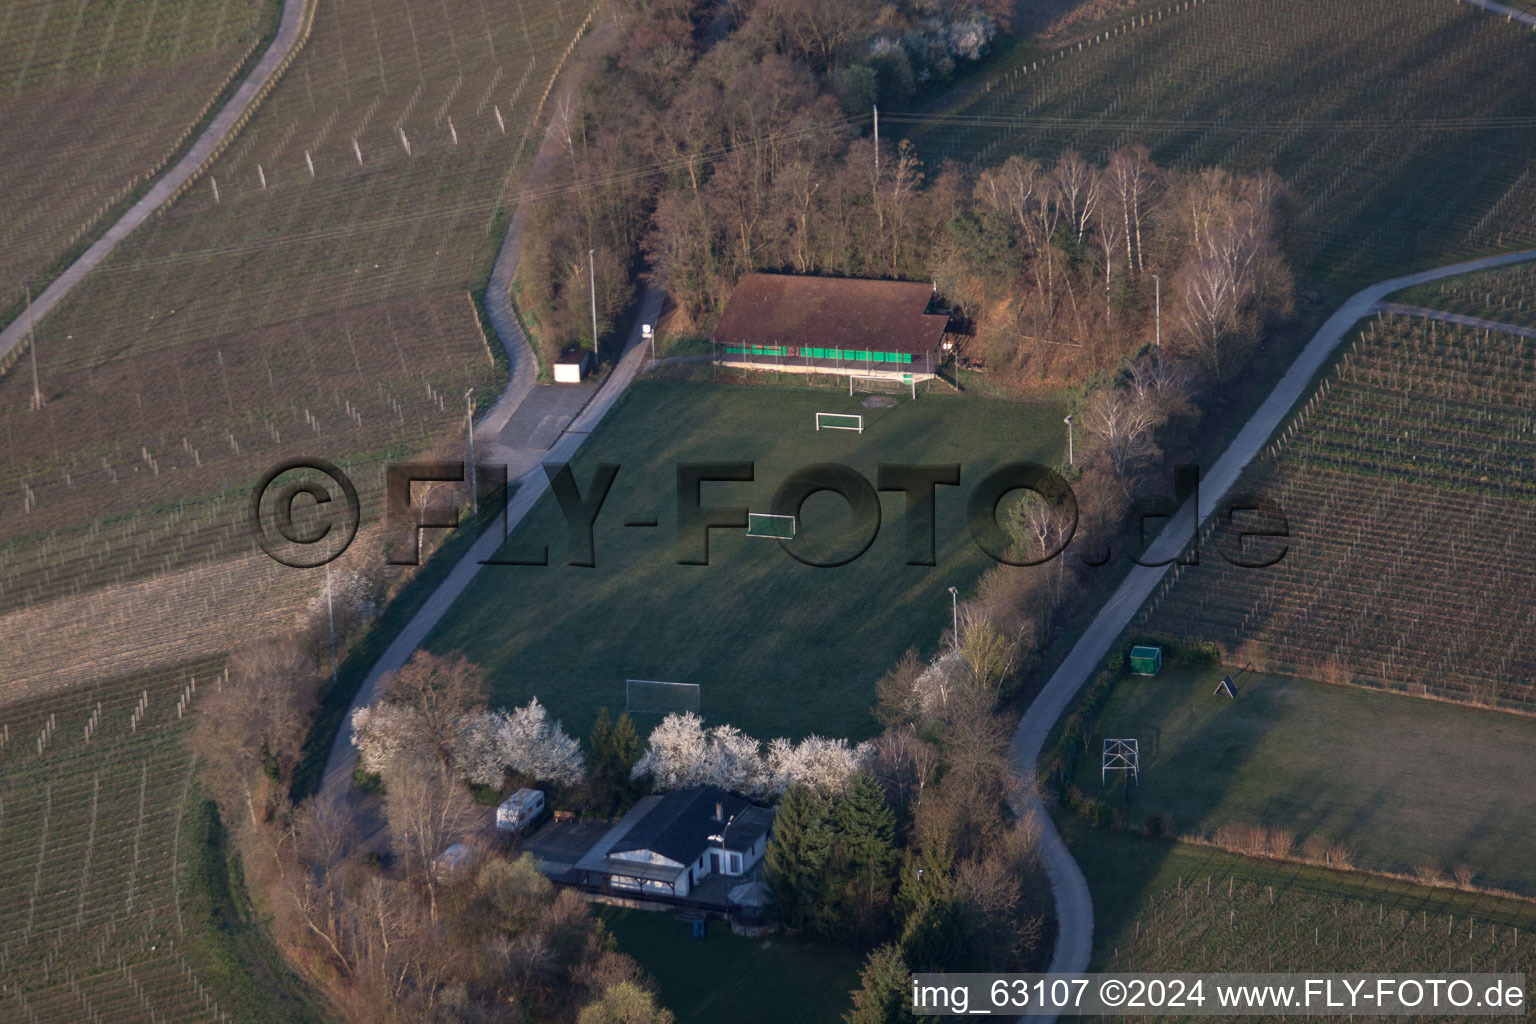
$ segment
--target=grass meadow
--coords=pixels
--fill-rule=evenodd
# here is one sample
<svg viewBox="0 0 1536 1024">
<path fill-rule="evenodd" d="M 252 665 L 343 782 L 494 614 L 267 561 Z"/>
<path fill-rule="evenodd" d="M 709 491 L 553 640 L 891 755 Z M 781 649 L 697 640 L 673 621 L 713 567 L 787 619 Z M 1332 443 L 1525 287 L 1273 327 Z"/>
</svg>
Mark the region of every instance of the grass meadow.
<svg viewBox="0 0 1536 1024">
<path fill-rule="evenodd" d="M 584 732 L 600 707 L 623 710 L 626 677 L 699 683 L 705 719 L 733 724 L 757 736 L 821 734 L 861 738 L 873 732 L 874 683 L 915 642 L 930 649 L 951 616 L 949 585 L 966 592 L 988 562 L 964 526 L 965 499 L 987 470 L 1010 461 L 1059 462 L 1065 442 L 1061 408 L 1049 403 L 1001 403 L 930 393 L 888 409 L 862 409 L 858 399 L 832 389 L 747 387 L 642 380 L 635 384 L 579 453 L 573 469 L 585 489 L 598 461 L 622 466 L 595 528 L 596 568 L 565 566 L 565 529 L 553 499 L 546 494 L 497 557 L 524 557 L 549 543 L 549 567 L 489 565 L 483 570 L 426 644 L 435 651 L 459 650 L 485 668 L 497 701 L 517 705 L 536 695 L 572 728 Z M 677 463 L 722 460 L 755 461 L 756 482 L 705 485 L 703 503 L 744 505 L 765 512 L 775 489 L 796 469 L 826 461 L 846 463 L 874 482 L 878 462 L 961 463 L 961 486 L 937 490 L 936 567 L 907 566 L 901 493 L 882 494 L 883 519 L 876 541 L 860 559 L 839 568 L 814 568 L 798 563 L 773 540 L 749 538 L 737 530 L 712 530 L 708 566 L 678 564 L 674 539 Z M 807 501 L 797 543 L 828 543 L 851 518 L 841 498 L 823 493 Z M 864 433 L 813 430 L 816 411 L 864 413 Z M 654 530 L 622 525 L 630 517 L 658 519 Z"/>
<path fill-rule="evenodd" d="M 1231 669 L 1174 667 L 1153 678 L 1127 676 L 1116 684 L 1096 723 L 1088 756 L 1079 757 L 1074 781 L 1087 793 L 1121 800 L 1100 783 L 1098 737 L 1137 737 L 1140 743 L 1142 777 L 1130 794 L 1127 817 L 1134 827 L 1152 815 L 1169 814 L 1175 834 L 1211 835 L 1222 826 L 1270 825 L 1292 830 L 1298 850 L 1310 840 L 1343 845 L 1359 867 L 1404 873 L 1431 864 L 1444 879 L 1460 864 L 1473 869 L 1476 883 L 1536 894 L 1536 867 L 1528 853 L 1536 839 L 1536 790 L 1522 783 L 1536 754 L 1536 719 L 1275 675 L 1245 676 L 1235 700 L 1212 694 L 1217 683 Z"/>
<path fill-rule="evenodd" d="M 1536 110 L 1530 76 L 1536 33 L 1472 7 L 1439 0 L 1369 0 L 1345 4 L 1316 0 L 1269 4 L 1235 0 L 1179 0 L 1142 6 L 1103 22 L 1077 44 L 1043 53 L 1027 51 L 951 105 L 912 116 L 885 115 L 895 131 L 909 135 L 930 166 L 946 158 L 987 167 L 1018 153 L 1051 162 L 1060 150 L 1073 146 L 1092 161 L 1127 143 L 1144 143 L 1159 163 L 1188 167 L 1215 165 L 1246 172 L 1272 166 L 1286 182 L 1289 206 L 1287 250 L 1303 279 L 1350 290 L 1404 269 L 1436 265 L 1462 253 L 1515 246 L 1536 237 L 1536 139 L 1490 121 L 1446 126 L 1474 109 L 1483 117 L 1530 117 Z"/>
<path fill-rule="evenodd" d="M 622 950 L 637 959 L 657 984 L 659 1002 L 677 1015 L 677 1024 L 711 1024 L 728 1020 L 738 1024 L 776 1024 L 783 1021 L 837 1021 L 851 1004 L 851 992 L 858 988 L 862 958 L 848 949 L 799 941 L 779 934 L 753 939 L 732 934 L 724 922 L 711 921 L 705 939 L 693 939 L 689 926 L 670 913 L 603 907 L 598 912 Z"/>
</svg>

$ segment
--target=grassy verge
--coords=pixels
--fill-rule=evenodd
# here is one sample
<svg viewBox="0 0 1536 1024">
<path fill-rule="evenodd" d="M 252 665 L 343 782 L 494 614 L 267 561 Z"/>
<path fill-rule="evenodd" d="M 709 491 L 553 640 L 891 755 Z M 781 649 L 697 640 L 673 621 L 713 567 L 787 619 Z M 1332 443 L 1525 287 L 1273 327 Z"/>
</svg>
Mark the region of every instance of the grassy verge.
<svg viewBox="0 0 1536 1024">
<path fill-rule="evenodd" d="M 184 946 L 201 979 L 212 988 L 221 1007 L 236 1021 L 306 1024 L 333 1019 L 319 1010 L 324 1001 L 290 968 L 274 945 L 244 887 L 238 859 L 232 859 L 226 845 L 226 834 L 214 803 L 193 795 L 183 827 L 181 855 L 185 862 L 185 901 L 182 912 L 188 925 Z"/>
</svg>

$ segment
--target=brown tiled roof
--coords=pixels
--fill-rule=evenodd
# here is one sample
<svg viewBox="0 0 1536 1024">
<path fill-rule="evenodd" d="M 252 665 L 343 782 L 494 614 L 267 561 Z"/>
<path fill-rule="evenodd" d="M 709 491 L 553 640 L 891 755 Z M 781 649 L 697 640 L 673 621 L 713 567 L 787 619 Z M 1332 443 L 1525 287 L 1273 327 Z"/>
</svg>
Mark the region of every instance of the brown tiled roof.
<svg viewBox="0 0 1536 1024">
<path fill-rule="evenodd" d="M 820 347 L 920 353 L 936 350 L 949 322 L 946 315 L 925 313 L 933 291 L 927 283 L 771 274 L 747 274 L 738 282 L 712 338 L 716 344 Z"/>
</svg>

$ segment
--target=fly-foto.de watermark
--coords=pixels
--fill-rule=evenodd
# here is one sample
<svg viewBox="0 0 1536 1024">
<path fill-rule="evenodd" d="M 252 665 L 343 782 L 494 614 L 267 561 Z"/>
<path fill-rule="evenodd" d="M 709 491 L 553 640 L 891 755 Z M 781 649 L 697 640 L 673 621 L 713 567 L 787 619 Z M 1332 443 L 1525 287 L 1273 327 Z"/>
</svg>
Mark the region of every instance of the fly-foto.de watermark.
<svg viewBox="0 0 1536 1024">
<path fill-rule="evenodd" d="M 1049 467 L 1024 461 L 1006 464 L 979 475 L 971 485 L 961 464 L 879 463 L 873 480 L 853 467 L 833 462 L 811 463 L 784 476 L 764 508 L 729 502 L 731 487 L 758 483 L 757 466 L 751 460 L 676 463 L 672 540 L 678 565 L 709 565 L 711 531 L 733 530 L 775 541 L 795 561 L 817 568 L 842 567 L 866 555 L 884 524 L 881 493 L 900 494 L 904 564 L 934 567 L 938 545 L 939 505 L 954 488 L 964 500 L 964 529 L 977 548 L 993 561 L 1014 566 L 1042 566 L 1069 551 L 1086 566 L 1103 566 L 1114 559 L 1109 542 L 1081 539 L 1082 511 L 1076 494 L 1064 476 Z M 338 557 L 355 538 L 363 512 L 357 488 L 345 472 L 323 459 L 292 459 L 273 468 L 257 483 L 249 505 L 249 523 L 260 547 L 277 562 L 294 567 L 317 567 Z M 423 531 L 460 529 L 460 505 L 470 491 L 478 504 L 506 502 L 507 466 L 456 462 L 392 463 L 385 471 L 384 520 L 390 564 L 418 565 Z M 1199 501 L 1199 467 L 1179 466 L 1174 469 L 1171 493 L 1143 498 L 1131 507 L 1117 540 L 1122 555 L 1139 566 L 1199 565 L 1200 537 L 1192 520 Z M 627 515 L 609 505 L 620 464 L 596 463 L 583 487 L 569 463 L 551 462 L 541 468 L 564 522 L 566 566 L 597 566 L 596 526 L 603 515 L 621 516 L 624 527 L 659 529 L 660 517 Z M 1264 496 L 1240 496 L 1225 499 L 1214 512 L 1218 524 L 1229 527 L 1217 552 L 1228 564 L 1263 569 L 1279 562 L 1288 551 L 1289 525 L 1278 503 Z M 836 495 L 850 513 L 835 524 L 805 518 L 806 502 L 818 494 Z M 548 539 L 534 537 L 522 555 L 487 558 L 487 565 L 550 566 Z M 1184 529 L 1168 539 L 1157 536 L 1182 518 Z"/>
</svg>

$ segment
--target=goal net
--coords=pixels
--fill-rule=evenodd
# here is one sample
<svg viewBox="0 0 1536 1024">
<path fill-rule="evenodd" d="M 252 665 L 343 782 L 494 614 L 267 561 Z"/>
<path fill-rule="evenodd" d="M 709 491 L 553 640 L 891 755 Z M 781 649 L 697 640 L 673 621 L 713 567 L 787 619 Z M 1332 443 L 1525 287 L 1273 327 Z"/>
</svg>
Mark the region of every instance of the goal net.
<svg viewBox="0 0 1536 1024">
<path fill-rule="evenodd" d="M 667 714 L 675 712 L 700 712 L 700 684 L 649 680 L 627 679 L 625 712 L 632 714 Z"/>
<path fill-rule="evenodd" d="M 863 427 L 863 417 L 859 414 L 846 414 L 819 412 L 815 414 L 815 424 L 817 432 L 826 429 L 850 430 L 862 433 Z"/>
<path fill-rule="evenodd" d="M 912 398 L 916 398 L 916 381 L 912 374 L 881 374 L 877 375 L 849 374 L 849 391 L 850 397 L 857 392 L 891 393 L 898 394 L 909 392 Z"/>
<path fill-rule="evenodd" d="M 796 520 L 795 516 L 757 513 L 749 513 L 749 520 L 747 536 L 786 540 L 793 540 L 796 530 Z"/>
</svg>

